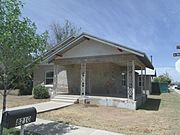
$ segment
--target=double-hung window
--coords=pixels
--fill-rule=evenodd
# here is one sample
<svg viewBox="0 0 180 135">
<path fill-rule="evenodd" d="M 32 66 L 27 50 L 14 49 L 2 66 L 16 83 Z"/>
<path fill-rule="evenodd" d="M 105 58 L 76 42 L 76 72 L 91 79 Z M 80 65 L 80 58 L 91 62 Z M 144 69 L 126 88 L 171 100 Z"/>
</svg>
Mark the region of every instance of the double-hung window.
<svg viewBox="0 0 180 135">
<path fill-rule="evenodd" d="M 53 84 L 54 74 L 54 72 L 52 71 L 47 71 L 45 74 L 45 83 L 46 85 L 51 84 Z"/>
<path fill-rule="evenodd" d="M 126 86 L 126 74 L 124 73 L 122 73 L 122 86 Z"/>
<path fill-rule="evenodd" d="M 141 76 L 138 76 L 138 85 L 139 87 L 143 86 L 144 88 L 144 75 L 141 80 Z M 143 79 L 143 80 L 142 81 L 142 79 Z"/>
</svg>

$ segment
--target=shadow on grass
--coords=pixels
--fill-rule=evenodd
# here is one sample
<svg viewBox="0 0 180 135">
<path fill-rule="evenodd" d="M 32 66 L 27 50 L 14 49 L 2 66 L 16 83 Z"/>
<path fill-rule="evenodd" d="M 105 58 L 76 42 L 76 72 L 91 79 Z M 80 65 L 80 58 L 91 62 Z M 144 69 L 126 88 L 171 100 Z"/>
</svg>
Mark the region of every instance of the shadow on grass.
<svg viewBox="0 0 180 135">
<path fill-rule="evenodd" d="M 157 93 L 151 93 L 151 95 L 161 95 L 161 93 L 159 92 L 155 92 Z"/>
<path fill-rule="evenodd" d="M 157 111 L 159 110 L 159 106 L 160 106 L 161 99 L 159 99 L 147 98 L 147 101 L 141 106 L 140 106 L 139 110 L 144 110 Z"/>
<path fill-rule="evenodd" d="M 78 128 L 67 123 L 59 122 L 51 122 L 53 123 L 41 124 L 30 124 L 30 125 L 26 127 L 26 131 L 27 130 L 31 132 L 37 133 L 41 135 L 63 135 L 67 133 L 71 132 L 71 130 L 77 130 Z"/>
</svg>

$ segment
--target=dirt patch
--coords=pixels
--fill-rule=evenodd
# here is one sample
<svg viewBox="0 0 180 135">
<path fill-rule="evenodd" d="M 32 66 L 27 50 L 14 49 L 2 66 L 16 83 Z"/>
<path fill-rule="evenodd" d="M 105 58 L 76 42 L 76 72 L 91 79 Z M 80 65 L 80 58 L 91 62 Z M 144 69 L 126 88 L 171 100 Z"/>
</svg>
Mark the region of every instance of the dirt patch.
<svg viewBox="0 0 180 135">
<path fill-rule="evenodd" d="M 18 96 L 8 95 L 7 98 L 7 106 L 8 108 L 13 107 L 15 107 L 25 105 L 33 104 L 43 102 L 49 101 L 49 99 L 34 99 L 33 96 Z M 2 102 L 0 105 L 0 110 L 2 107 Z M 2 96 L 0 96 L 0 100 L 2 101 Z"/>
<path fill-rule="evenodd" d="M 39 115 L 40 118 L 48 119 L 56 121 L 62 121 L 77 125 L 82 126 L 101 129 L 106 130 L 122 133 L 128 134 L 132 134 L 145 135 L 145 134 L 162 135 L 178 134 L 180 131 L 179 126 L 180 128 L 180 96 L 172 92 L 154 96 L 149 96 L 150 100 L 143 106 L 138 110 L 132 111 L 134 110 L 120 109 L 111 107 L 95 106 L 78 104 L 54 111 L 49 112 L 45 113 Z"/>
</svg>

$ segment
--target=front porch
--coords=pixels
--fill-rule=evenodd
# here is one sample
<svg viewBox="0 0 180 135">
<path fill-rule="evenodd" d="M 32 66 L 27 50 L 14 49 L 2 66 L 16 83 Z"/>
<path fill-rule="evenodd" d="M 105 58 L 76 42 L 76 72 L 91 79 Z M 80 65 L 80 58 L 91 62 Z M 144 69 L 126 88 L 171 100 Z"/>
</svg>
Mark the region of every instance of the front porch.
<svg viewBox="0 0 180 135">
<path fill-rule="evenodd" d="M 102 56 L 79 58 L 66 58 L 62 59 L 60 58 L 56 58 L 54 69 L 54 74 L 55 72 L 54 79 L 54 96 L 57 97 L 56 95 L 77 95 L 79 96 L 78 100 L 82 103 L 87 103 L 108 106 L 112 106 L 116 107 L 121 108 L 135 109 L 145 102 L 146 98 L 145 94 L 143 94 L 143 87 L 138 88 L 138 74 L 134 71 L 140 68 L 142 72 L 144 68 L 145 69 L 138 59 L 132 55 L 114 55 L 110 56 Z"/>
</svg>

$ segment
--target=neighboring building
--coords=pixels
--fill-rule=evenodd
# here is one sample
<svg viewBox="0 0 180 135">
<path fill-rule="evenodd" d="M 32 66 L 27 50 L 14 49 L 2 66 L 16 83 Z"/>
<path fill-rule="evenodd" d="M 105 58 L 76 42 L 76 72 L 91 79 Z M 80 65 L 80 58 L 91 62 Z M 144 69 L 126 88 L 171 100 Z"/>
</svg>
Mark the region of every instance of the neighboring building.
<svg viewBox="0 0 180 135">
<path fill-rule="evenodd" d="M 129 48 L 125 46 L 102 39 L 88 34 L 83 33 L 77 37 L 72 37 L 58 45 L 54 47 L 45 54 L 43 60 L 41 64 L 37 65 L 34 71 L 34 85 L 43 84 L 48 87 L 52 87 L 51 91 L 52 97 L 59 94 L 65 94 L 80 95 L 83 97 L 94 97 L 94 99 L 98 97 L 103 97 L 106 99 L 101 102 L 102 99 L 99 98 L 98 103 L 103 105 L 120 107 L 126 108 L 135 109 L 139 106 L 145 101 L 146 97 L 143 93 L 144 88 L 138 86 L 138 73 L 135 72 L 135 70 L 144 70 L 147 68 L 154 69 L 153 65 L 149 60 L 145 53 Z M 147 78 L 146 83 L 148 83 L 152 80 L 148 79 Z"/>
</svg>

